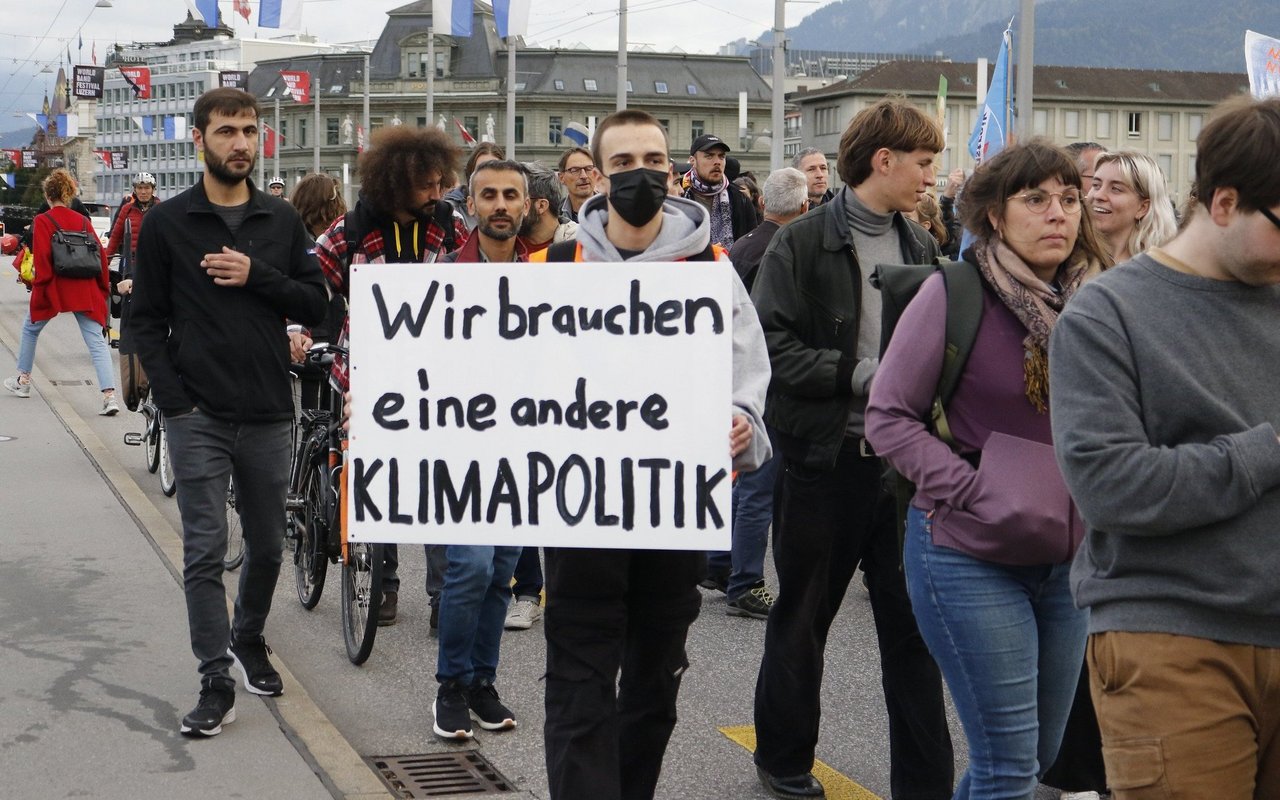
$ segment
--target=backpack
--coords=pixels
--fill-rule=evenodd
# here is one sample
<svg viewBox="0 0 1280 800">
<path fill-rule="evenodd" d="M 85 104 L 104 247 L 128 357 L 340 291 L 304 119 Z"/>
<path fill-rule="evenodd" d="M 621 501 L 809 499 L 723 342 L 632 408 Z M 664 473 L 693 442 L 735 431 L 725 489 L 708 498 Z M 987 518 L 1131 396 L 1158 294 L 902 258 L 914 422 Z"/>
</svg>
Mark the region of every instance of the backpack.
<svg viewBox="0 0 1280 800">
<path fill-rule="evenodd" d="M 983 291 L 977 267 L 967 261 L 949 262 L 940 260 L 935 265 L 877 265 L 870 282 L 881 292 L 882 329 L 880 355 L 884 355 L 898 320 L 925 280 L 936 272 L 942 274 L 947 294 L 944 362 L 930 413 L 930 420 L 934 433 L 945 443 L 954 448 L 955 443 L 946 419 L 945 408 L 951 397 L 973 346 L 982 313 Z M 915 492 L 915 486 L 885 462 L 885 485 L 894 497 L 897 511 L 899 553 L 904 539 L 907 508 Z"/>
<path fill-rule="evenodd" d="M 100 251 L 101 244 L 95 235 L 90 232 L 87 219 L 83 231 L 64 231 L 50 213 L 48 218 L 55 228 L 51 242 L 51 259 L 54 271 L 58 277 L 66 279 L 92 279 L 101 275 L 103 268 Z"/>
</svg>

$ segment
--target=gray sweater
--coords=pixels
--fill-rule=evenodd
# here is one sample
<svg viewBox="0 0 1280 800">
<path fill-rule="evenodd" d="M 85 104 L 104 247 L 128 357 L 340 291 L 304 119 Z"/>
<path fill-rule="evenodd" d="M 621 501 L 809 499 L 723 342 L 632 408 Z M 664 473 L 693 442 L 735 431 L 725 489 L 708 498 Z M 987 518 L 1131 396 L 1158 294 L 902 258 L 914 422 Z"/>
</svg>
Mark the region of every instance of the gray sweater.
<svg viewBox="0 0 1280 800">
<path fill-rule="evenodd" d="M 1059 464 L 1090 531 L 1072 566 L 1071 579 L 1077 603 L 1091 609 L 1091 631 L 1159 632 L 1268 647 L 1280 647 L 1280 408 L 1280 286 L 1258 287 L 1178 273 L 1144 254 L 1085 285 L 1068 306 L 1055 327 L 1050 350 L 1052 430 Z"/>
</svg>

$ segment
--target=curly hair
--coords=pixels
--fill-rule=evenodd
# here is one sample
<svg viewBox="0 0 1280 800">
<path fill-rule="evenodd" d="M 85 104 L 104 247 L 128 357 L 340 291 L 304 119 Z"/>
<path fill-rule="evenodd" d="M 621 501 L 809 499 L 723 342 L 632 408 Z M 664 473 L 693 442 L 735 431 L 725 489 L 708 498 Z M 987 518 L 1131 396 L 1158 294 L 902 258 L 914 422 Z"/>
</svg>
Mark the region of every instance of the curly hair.
<svg viewBox="0 0 1280 800">
<path fill-rule="evenodd" d="M 78 191 L 78 185 L 67 169 L 59 168 L 52 171 L 45 179 L 42 184 L 42 189 L 45 197 L 50 203 L 57 202 L 68 204 L 73 200 Z"/>
<path fill-rule="evenodd" d="M 307 229 L 315 236 L 327 229 L 334 221 L 346 213 L 347 207 L 341 195 L 339 180 L 326 173 L 312 173 L 303 178 L 295 187 L 291 202 L 301 217 Z"/>
<path fill-rule="evenodd" d="M 359 156 L 357 167 L 364 199 L 376 213 L 387 216 L 413 205 L 413 194 L 417 186 L 437 174 L 443 186 L 452 185 L 456 179 L 458 151 L 444 132 L 434 127 L 419 128 L 402 125 L 383 127 L 373 133 L 370 147 Z"/>
</svg>

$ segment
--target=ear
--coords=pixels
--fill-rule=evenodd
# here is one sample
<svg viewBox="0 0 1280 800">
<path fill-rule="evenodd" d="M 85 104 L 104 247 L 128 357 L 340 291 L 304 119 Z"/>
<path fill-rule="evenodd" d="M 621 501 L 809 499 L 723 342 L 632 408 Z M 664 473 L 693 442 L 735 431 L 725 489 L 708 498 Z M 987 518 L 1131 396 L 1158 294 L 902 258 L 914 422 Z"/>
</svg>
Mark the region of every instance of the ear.
<svg viewBox="0 0 1280 800">
<path fill-rule="evenodd" d="M 191 133 L 195 148 L 199 151 L 203 151 L 203 135 L 202 131 L 196 128 L 192 128 Z"/>
<path fill-rule="evenodd" d="M 872 156 L 872 171 L 883 174 L 888 172 L 892 165 L 893 153 L 889 148 L 879 148 Z"/>
<path fill-rule="evenodd" d="M 472 216 L 476 216 L 476 211 L 475 207 L 474 198 L 469 191 L 466 196 L 468 213 Z"/>
<path fill-rule="evenodd" d="M 1001 221 L 999 216 L 995 213 L 994 209 L 988 212 L 988 219 L 994 231 L 999 235 Z"/>
<path fill-rule="evenodd" d="M 1214 192 L 1212 200 L 1208 208 L 1208 213 L 1216 225 L 1226 227 L 1230 222 L 1231 217 L 1239 208 L 1239 197 L 1238 190 L 1231 187 L 1219 187 Z"/>
<path fill-rule="evenodd" d="M 1145 199 L 1140 206 L 1135 220 L 1140 221 L 1144 219 L 1150 211 L 1151 203 L 1150 199 Z"/>
</svg>

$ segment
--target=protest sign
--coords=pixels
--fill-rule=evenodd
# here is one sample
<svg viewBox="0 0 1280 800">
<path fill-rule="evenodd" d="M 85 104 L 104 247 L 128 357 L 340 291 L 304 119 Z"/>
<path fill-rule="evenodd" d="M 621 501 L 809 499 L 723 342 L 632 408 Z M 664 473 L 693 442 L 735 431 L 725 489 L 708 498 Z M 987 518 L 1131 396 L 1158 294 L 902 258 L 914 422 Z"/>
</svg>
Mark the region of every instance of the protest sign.
<svg viewBox="0 0 1280 800">
<path fill-rule="evenodd" d="M 1280 95 L 1280 40 L 1250 30 L 1246 31 L 1245 44 L 1246 67 L 1252 96 L 1258 99 Z"/>
<path fill-rule="evenodd" d="M 729 549 L 731 464 L 727 445 L 732 412 L 732 266 L 718 262 L 655 264 L 516 264 L 352 265 L 350 287 L 352 419 L 347 481 L 349 538 L 354 541 L 706 550 Z"/>
</svg>

